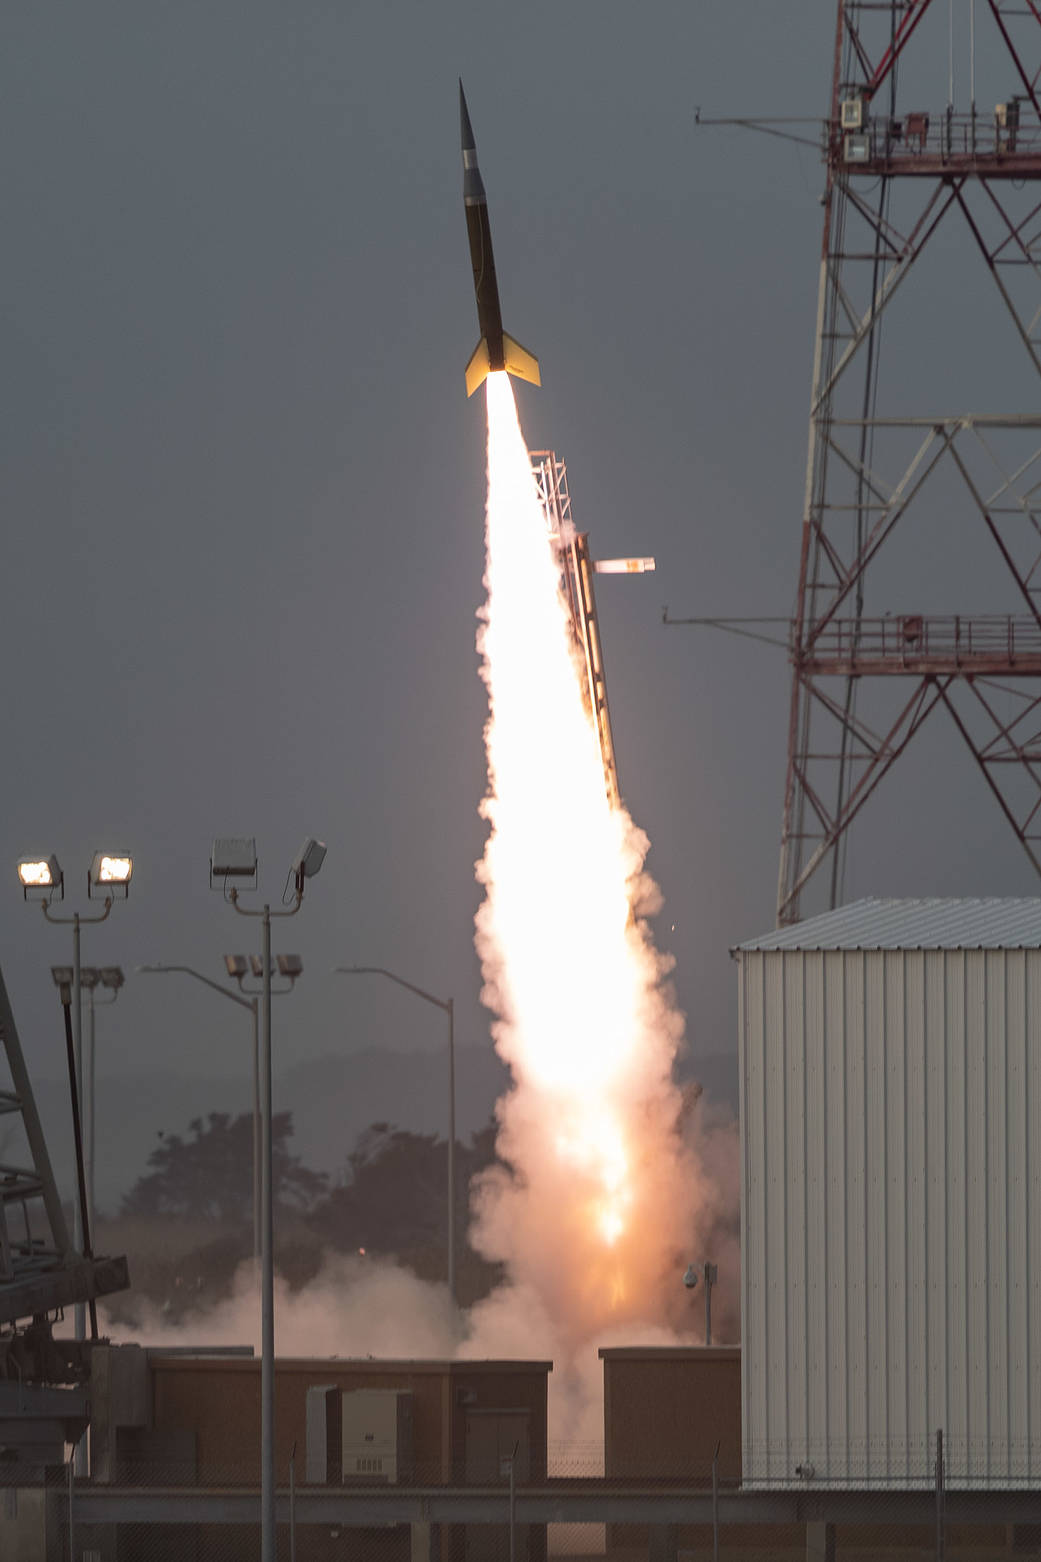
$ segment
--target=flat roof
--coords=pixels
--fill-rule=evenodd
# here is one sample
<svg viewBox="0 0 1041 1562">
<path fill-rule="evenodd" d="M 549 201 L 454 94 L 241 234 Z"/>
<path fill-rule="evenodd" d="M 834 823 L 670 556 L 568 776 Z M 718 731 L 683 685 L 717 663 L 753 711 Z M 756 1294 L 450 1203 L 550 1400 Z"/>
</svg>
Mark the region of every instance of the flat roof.
<svg viewBox="0 0 1041 1562">
<path fill-rule="evenodd" d="M 603 1360 L 646 1360 L 650 1359 L 681 1360 L 740 1360 L 741 1350 L 740 1345 L 703 1346 L 680 1346 L 617 1347 L 599 1348 L 598 1357 Z"/>
<path fill-rule="evenodd" d="M 731 954 L 771 951 L 1041 949 L 1041 898 L 976 897 L 903 899 L 865 898 L 793 925 L 781 927 L 735 946 Z"/>
<path fill-rule="evenodd" d="M 461 1375 L 477 1372 L 505 1374 L 550 1373 L 553 1361 L 467 1359 L 451 1360 L 330 1357 L 310 1358 L 276 1357 L 275 1366 L 277 1371 L 310 1374 L 339 1371 L 362 1372 L 370 1374 Z M 240 1355 L 218 1356 L 204 1350 L 194 1357 L 190 1351 L 171 1356 L 161 1352 L 149 1353 L 150 1364 L 159 1369 L 178 1371 L 188 1366 L 208 1371 L 256 1372 L 260 1365 L 260 1356 L 244 1357 Z"/>
</svg>

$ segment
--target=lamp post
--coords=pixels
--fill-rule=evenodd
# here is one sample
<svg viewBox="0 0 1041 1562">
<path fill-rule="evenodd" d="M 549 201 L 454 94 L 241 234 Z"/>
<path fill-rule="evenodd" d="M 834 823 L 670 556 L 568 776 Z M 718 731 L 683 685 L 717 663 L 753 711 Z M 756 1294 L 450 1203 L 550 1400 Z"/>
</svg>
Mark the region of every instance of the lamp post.
<svg viewBox="0 0 1041 1562">
<path fill-rule="evenodd" d="M 96 1133 L 95 1094 L 96 1077 L 95 1056 L 95 1027 L 96 991 L 99 985 L 110 994 L 109 998 L 100 1000 L 104 1007 L 116 1002 L 120 990 L 126 981 L 121 967 L 115 966 L 100 968 L 81 965 L 81 987 L 86 989 L 88 997 L 89 1026 L 85 1059 L 82 1071 L 85 1081 L 84 1113 L 84 1156 L 86 1167 L 88 1230 L 93 1234 L 95 1219 L 95 1155 Z M 52 968 L 53 975 L 60 968 Z"/>
<path fill-rule="evenodd" d="M 261 961 L 254 955 L 224 954 L 226 970 L 237 980 L 240 992 L 246 995 L 253 1011 L 254 1066 L 253 1071 L 254 1098 L 253 1139 L 254 1174 L 254 1260 L 259 1265 L 261 1252 L 261 1165 L 262 1161 L 261 1142 L 260 1080 L 258 1004 L 263 989 L 247 989 L 243 983 L 248 971 L 258 978 L 262 977 Z M 270 989 L 271 996 L 281 995 L 292 991 L 303 969 L 301 957 L 294 955 L 277 955 L 276 960 L 280 974 L 289 978 L 288 986 Z"/>
<path fill-rule="evenodd" d="M 71 998 L 75 1090 L 79 1101 L 83 1099 L 81 927 L 82 923 L 98 923 L 107 919 L 117 894 L 126 899 L 133 870 L 133 858 L 128 854 L 96 852 L 87 873 L 88 900 L 103 894 L 103 908 L 97 915 L 87 916 L 77 911 L 70 916 L 58 916 L 50 910 L 52 899 L 64 900 L 64 877 L 56 856 L 21 858 L 18 863 L 18 874 L 25 899 L 34 898 L 40 901 L 45 919 L 54 924 L 71 925 L 73 930 L 73 956 Z M 74 1201 L 74 1246 L 81 1255 L 90 1232 L 85 1232 L 83 1214 L 78 1201 Z M 84 1303 L 77 1303 L 75 1309 L 75 1338 L 82 1341 L 87 1336 Z M 81 1456 L 77 1453 L 78 1471 Z"/>
<path fill-rule="evenodd" d="M 255 1264 L 259 1264 L 261 1253 L 261 1204 L 260 1189 L 261 1167 L 259 1023 L 259 1004 L 257 995 L 247 996 L 241 995 L 218 983 L 195 969 L 182 965 L 168 965 L 160 963 L 137 968 L 144 974 L 187 974 L 236 1004 L 249 1010 L 252 1018 L 253 1094 L 253 1173 L 252 1178 L 253 1256 Z M 241 977 L 246 971 L 245 956 L 224 955 L 225 964 L 230 975 L 239 977 L 241 990 Z"/>
<path fill-rule="evenodd" d="M 238 914 L 262 918 L 262 944 L 259 975 L 262 981 L 261 1122 L 262 1131 L 261 1222 L 261 1562 L 276 1562 L 274 1435 L 274 1317 L 272 1164 L 271 917 L 289 917 L 300 911 L 306 880 L 319 872 L 326 853 L 325 844 L 307 837 L 292 865 L 294 892 L 292 905 L 273 913 L 267 902 L 260 911 L 240 906 L 238 880 L 246 887 L 256 888 L 258 863 L 254 838 L 217 838 L 213 844 L 210 865 L 210 887 L 221 889 Z"/>
<path fill-rule="evenodd" d="M 444 1011 L 448 1017 L 448 1071 L 449 1075 L 447 1197 L 447 1276 L 451 1300 L 456 1301 L 455 1184 L 455 1069 L 454 1046 L 454 998 L 442 999 L 385 968 L 368 966 L 335 967 L 335 974 L 376 974 L 384 977 Z"/>
</svg>

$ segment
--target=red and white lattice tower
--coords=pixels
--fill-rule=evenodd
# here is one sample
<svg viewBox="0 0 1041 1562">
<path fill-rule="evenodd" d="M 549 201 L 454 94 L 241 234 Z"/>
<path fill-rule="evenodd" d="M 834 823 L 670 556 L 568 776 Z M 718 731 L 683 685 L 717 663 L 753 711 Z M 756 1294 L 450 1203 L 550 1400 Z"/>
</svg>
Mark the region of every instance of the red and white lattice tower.
<svg viewBox="0 0 1041 1562">
<path fill-rule="evenodd" d="M 1041 0 L 839 0 L 832 97 L 824 138 L 827 181 L 802 544 L 790 653 L 793 672 L 777 912 L 783 924 L 842 898 L 845 843 L 850 825 L 932 712 L 947 712 L 1034 868 L 1041 872 L 1041 63 Z M 971 578 L 971 602 L 952 602 Z"/>
</svg>

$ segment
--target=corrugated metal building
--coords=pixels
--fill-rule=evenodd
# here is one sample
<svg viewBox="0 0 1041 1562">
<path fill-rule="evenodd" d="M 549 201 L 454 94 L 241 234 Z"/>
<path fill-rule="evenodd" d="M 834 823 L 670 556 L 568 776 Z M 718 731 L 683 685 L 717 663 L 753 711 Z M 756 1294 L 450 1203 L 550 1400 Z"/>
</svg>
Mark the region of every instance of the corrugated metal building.
<svg viewBox="0 0 1041 1562">
<path fill-rule="evenodd" d="M 932 1482 L 936 1430 L 945 1432 L 948 1485 L 1041 1483 L 1041 900 L 867 900 L 756 939 L 734 951 L 740 967 L 739 1045 L 742 1135 L 742 1400 L 744 1481 L 750 1484 Z"/>
</svg>

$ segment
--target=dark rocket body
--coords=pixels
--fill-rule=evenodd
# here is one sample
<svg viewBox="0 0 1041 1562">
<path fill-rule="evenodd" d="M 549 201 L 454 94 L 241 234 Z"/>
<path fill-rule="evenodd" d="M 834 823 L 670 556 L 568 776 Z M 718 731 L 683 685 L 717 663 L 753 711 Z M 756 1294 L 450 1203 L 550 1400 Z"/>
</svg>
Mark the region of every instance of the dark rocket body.
<svg viewBox="0 0 1041 1562">
<path fill-rule="evenodd" d="M 504 331 L 492 246 L 486 196 L 478 165 L 475 143 L 463 89 L 460 81 L 460 107 L 464 202 L 481 338 L 466 368 L 467 394 L 472 395 L 490 372 L 503 370 L 537 385 L 541 384 L 538 360 Z"/>
</svg>

